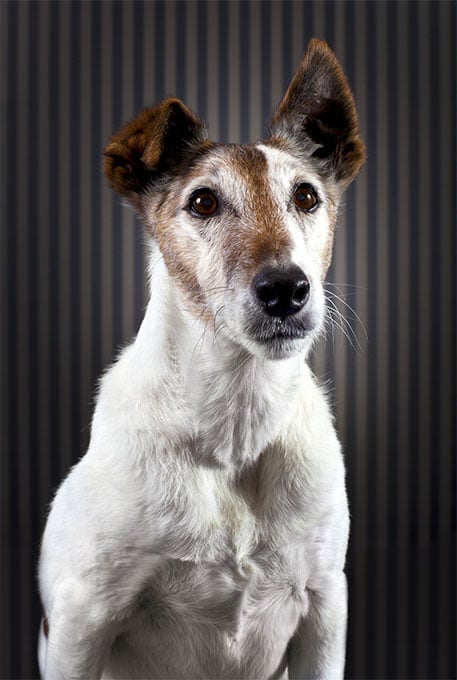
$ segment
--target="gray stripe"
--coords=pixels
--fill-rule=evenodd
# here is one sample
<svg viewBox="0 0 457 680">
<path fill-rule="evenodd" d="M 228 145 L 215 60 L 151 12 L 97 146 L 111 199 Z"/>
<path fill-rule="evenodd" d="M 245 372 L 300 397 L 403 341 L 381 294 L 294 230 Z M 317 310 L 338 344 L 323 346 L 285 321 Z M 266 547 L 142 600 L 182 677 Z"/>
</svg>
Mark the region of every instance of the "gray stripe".
<svg viewBox="0 0 457 680">
<path fill-rule="evenodd" d="M 415 677 L 418 672 L 417 650 L 413 650 L 412 640 L 416 638 L 417 634 L 419 607 L 417 586 L 419 574 L 418 566 L 420 558 L 418 550 L 418 510 L 419 504 L 417 455 L 419 447 L 419 390 L 420 368 L 419 358 L 423 343 L 420 334 L 420 311 L 418 295 L 420 281 L 419 276 L 419 219 L 420 219 L 418 194 L 419 180 L 419 129 L 418 125 L 419 87 L 420 77 L 419 70 L 410 66 L 419 62 L 418 13 L 414 5 L 409 5 L 410 40 L 409 47 L 410 69 L 410 114 L 409 127 L 409 142 L 410 156 L 409 175 L 410 179 L 409 192 L 410 215 L 409 232 L 410 248 L 408 301 L 410 310 L 409 347 L 409 381 L 410 399 L 409 424 L 410 509 L 410 520 L 409 533 L 413 540 L 408 556 L 409 568 L 409 581 L 408 585 L 410 612 L 408 636 L 408 652 L 409 672 Z"/>
<path fill-rule="evenodd" d="M 250 30 L 250 10 L 252 5 L 242 1 L 239 6 L 239 19 L 238 28 L 240 60 L 239 63 L 239 81 L 240 101 L 239 122 L 240 132 L 239 141 L 243 143 L 250 141 L 250 132 L 249 128 L 250 114 L 250 57 L 249 52 Z"/>
<path fill-rule="evenodd" d="M 383 546 L 387 545 L 387 519 L 388 505 L 384 501 L 388 496 L 388 457 L 382 453 L 388 450 L 388 437 L 391 426 L 387 411 L 390 389 L 388 378 L 388 366 L 393 358 L 389 352 L 389 308 L 390 300 L 396 293 L 392 288 L 392 282 L 386 279 L 385 269 L 389 262 L 388 243 L 388 231 L 390 216 L 392 212 L 391 197 L 388 191 L 388 180 L 387 171 L 389 156 L 388 140 L 390 132 L 387 127 L 388 77 L 387 65 L 388 37 L 387 7 L 385 3 L 375 3 L 376 11 L 374 15 L 376 51 L 373 57 L 377 65 L 375 80 L 377 106 L 375 119 L 376 135 L 376 228 L 376 241 L 374 245 L 376 265 L 375 290 L 370 294 L 370 298 L 375 300 L 376 326 L 370 333 L 370 337 L 376 335 L 376 389 L 378 400 L 376 405 L 377 459 L 374 471 L 376 494 L 375 501 L 376 531 L 377 541 L 380 547 L 376 552 L 375 614 L 376 650 L 374 661 L 376 672 L 379 676 L 387 677 L 387 667 L 388 657 L 385 653 L 387 646 L 388 602 L 385 595 L 387 591 L 387 563 L 386 552 Z"/>
<path fill-rule="evenodd" d="M 31 406 L 29 397 L 30 357 L 31 336 L 29 330 L 30 291 L 26 281 L 31 255 L 29 247 L 28 230 L 30 215 L 30 205 L 21 199 L 30 189 L 30 176 L 28 170 L 28 148 L 31 135 L 28 127 L 29 85 L 30 78 L 27 46 L 29 26 L 29 6 L 20 4 L 18 14 L 19 25 L 21 29 L 17 46 L 18 73 L 19 79 L 19 96 L 25 104 L 18 113 L 18 130 L 22 130 L 17 139 L 18 171 L 16 180 L 15 195 L 18 205 L 17 222 L 18 238 L 16 255 L 17 269 L 16 285 L 18 310 L 18 352 L 20 359 L 16 365 L 18 385 L 17 406 L 21 408 L 23 426 L 19 429 L 17 454 L 19 463 L 17 472 L 18 488 L 23 491 L 17 498 L 18 512 L 25 535 L 31 535 L 29 498 L 31 481 L 30 476 L 29 456 L 31 444 L 30 422 Z M 20 552 L 16 568 L 22 587 L 19 599 L 19 607 L 22 612 L 31 600 L 32 585 L 27 564 L 30 558 L 31 546 L 27 544 Z M 30 640 L 28 640 L 28 626 L 23 617 L 19 617 L 18 633 L 25 640 L 25 647 L 30 649 Z M 24 660 L 21 659 L 21 670 L 24 671 Z"/>
<path fill-rule="evenodd" d="M 39 164 L 40 170 L 36 179 L 38 195 L 37 220 L 37 230 L 39 234 L 37 253 L 39 269 L 38 332 L 37 349 L 39 360 L 39 370 L 38 381 L 39 389 L 38 412 L 39 424 L 38 447 L 39 472 L 37 477 L 39 493 L 39 508 L 44 509 L 50 500 L 48 491 L 51 486 L 51 424 L 48 416 L 50 385 L 50 361 L 48 337 L 48 324 L 50 299 L 49 284 L 49 250 L 48 246 L 50 229 L 49 212 L 49 137 L 48 114 L 46 106 L 37 106 L 37 128 Z M 37 28 L 39 37 L 38 78 L 40 97 L 44 102 L 48 102 L 50 97 L 49 72 L 48 68 L 50 39 L 50 4 L 42 4 L 40 8 Z M 43 525 L 42 516 L 38 518 Z"/>
<path fill-rule="evenodd" d="M 181 99 L 185 100 L 190 109 L 197 112 L 202 115 L 199 109 L 198 94 L 199 83 L 206 81 L 203 70 L 203 78 L 198 78 L 197 64 L 199 49 L 206 45 L 206 39 L 204 25 L 198 26 L 197 18 L 198 10 L 198 4 L 194 3 L 184 3 L 183 9 L 179 5 L 177 19 L 180 32 L 182 33 L 182 38 L 178 36 L 178 42 L 182 42 L 182 65 L 178 67 L 178 72 L 182 71 L 181 75 L 185 86 L 182 90 L 182 94 L 177 94 Z M 204 1 L 200 4 L 204 8 Z M 200 35 L 200 27 L 202 30 L 202 35 Z"/>
<path fill-rule="evenodd" d="M 29 334 L 32 339 L 29 346 L 30 356 L 28 387 L 30 406 L 30 440 L 27 464 L 29 471 L 28 523 L 30 535 L 37 536 L 41 529 L 41 522 L 34 509 L 38 506 L 38 487 L 35 481 L 38 477 L 39 463 L 39 433 L 38 404 L 40 399 L 39 382 L 38 328 L 39 320 L 39 290 L 37 253 L 39 240 L 38 224 L 35 218 L 38 207 L 38 199 L 36 173 L 39 166 L 38 145 L 38 137 L 36 127 L 36 105 L 39 97 L 38 82 L 38 5 L 30 5 L 28 42 L 29 100 L 29 115 L 28 126 L 30 133 L 28 156 L 29 189 L 28 193 L 29 213 L 28 239 L 29 243 L 29 270 L 25 282 L 30 294 L 29 303 Z M 33 656 L 35 652 L 35 619 L 38 607 L 34 597 L 35 583 L 27 567 L 27 577 L 30 582 L 30 593 L 25 589 L 27 603 L 33 602 L 34 617 L 23 617 L 29 620 L 25 628 L 26 636 L 23 650 L 24 656 Z M 35 558 L 33 545 L 30 544 L 27 556 L 27 562 L 32 564 Z"/>
<path fill-rule="evenodd" d="M 74 223 L 77 233 L 72 235 L 79 254 L 79 262 L 75 261 L 72 276 L 73 296 L 80 301 L 76 323 L 80 329 L 78 335 L 79 344 L 75 349 L 76 356 L 73 372 L 79 371 L 79 378 L 74 374 L 75 390 L 79 389 L 79 402 L 80 414 L 79 421 L 73 425 L 78 432 L 75 445 L 84 450 L 88 440 L 87 426 L 90 419 L 91 406 L 90 402 L 93 386 L 92 371 L 100 370 L 100 329 L 94 322 L 99 306 L 100 292 L 97 278 L 93 277 L 93 259 L 100 258 L 100 252 L 94 246 L 99 235 L 99 225 L 95 230 L 83 228 L 87 224 L 91 224 L 91 203 L 93 194 L 98 193 L 99 184 L 91 182 L 90 160 L 92 156 L 91 135 L 96 135 L 97 127 L 91 128 L 91 108 L 97 101 L 97 95 L 92 99 L 92 82 L 97 80 L 97 60 L 92 61 L 97 48 L 93 46 L 92 25 L 95 20 L 94 13 L 88 11 L 87 3 L 78 3 L 80 7 L 80 42 L 79 49 L 81 72 L 76 82 L 72 86 L 71 93 L 74 102 L 80 101 L 73 124 L 80 142 L 73 168 L 67 168 L 67 172 L 74 172 L 75 189 L 80 192 L 81 201 L 78 216 Z M 98 82 L 94 82 L 94 87 L 100 86 Z M 77 62 L 73 68 L 79 68 Z M 104 51 L 109 48 L 105 44 Z"/>
<path fill-rule="evenodd" d="M 118 352 L 124 339 L 123 328 L 124 311 L 122 301 L 123 280 L 126 262 L 122 256 L 122 248 L 123 242 L 121 204 L 118 197 L 113 194 L 112 201 L 113 206 L 112 225 L 113 232 L 111 269 L 112 291 L 111 303 L 113 307 L 112 321 L 113 337 L 113 348 Z M 111 46 L 111 65 L 113 77 L 112 100 L 112 124 L 114 131 L 120 127 L 124 118 L 123 114 L 124 104 L 122 82 L 119 78 L 118 74 L 122 73 L 123 55 L 123 17 L 128 3 L 117 2 L 113 0 L 111 4 L 112 23 Z"/>
<path fill-rule="evenodd" d="M 92 288 L 96 289 L 98 281 L 101 289 L 100 296 L 101 319 L 100 330 L 102 338 L 101 347 L 99 358 L 101 365 L 110 360 L 114 346 L 113 331 L 113 279 L 111 275 L 114 232 L 113 227 L 113 207 L 114 203 L 111 192 L 106 188 L 106 182 L 101 181 L 102 212 L 101 217 L 101 236 L 99 244 L 99 252 L 93 254 L 94 260 L 93 269 L 99 269 L 98 280 L 94 278 L 91 288 L 88 280 L 83 277 L 84 297 L 89 304 Z M 101 5 L 101 68 L 102 72 L 101 87 L 101 108 L 100 153 L 109 136 L 113 133 L 112 108 L 111 94 L 113 87 L 117 87 L 117 80 L 113 72 L 111 60 L 112 12 L 112 4 L 104 1 Z M 92 384 L 87 380 L 86 389 L 86 395 L 90 394 Z M 83 420 L 84 426 L 90 421 Z M 82 375 L 86 376 L 88 372 L 84 371 Z M 97 376 L 94 369 L 93 378 Z M 96 173 L 96 166 L 92 171 Z M 96 351 L 94 345 L 92 352 Z"/>
<path fill-rule="evenodd" d="M 58 27 L 58 62 L 56 66 L 59 91 L 59 129 L 56 144 L 56 152 L 58 159 L 60 189 L 57 209 L 58 241 L 56 245 L 58 256 L 58 289 L 57 294 L 59 302 L 59 354 L 56 358 L 59 380 L 59 420 L 53 425 L 58 431 L 60 451 L 60 474 L 64 474 L 73 459 L 73 451 L 66 446 L 72 418 L 72 400 L 80 401 L 78 392 L 72 394 L 71 375 L 71 366 L 73 359 L 68 350 L 71 346 L 72 317 L 70 304 L 61 304 L 70 299 L 72 273 L 71 260 L 71 238 L 74 232 L 79 233 L 79 224 L 78 215 L 80 207 L 78 184 L 74 185 L 74 170 L 79 164 L 79 97 L 72 97 L 74 88 L 78 89 L 79 77 L 79 70 L 76 66 L 79 62 L 79 6 L 68 3 L 61 3 Z M 69 158 L 71 158 L 71 173 L 66 170 L 70 167 Z M 53 193 L 52 201 L 57 198 Z"/>
<path fill-rule="evenodd" d="M 219 52 L 218 56 L 219 68 L 217 87 L 217 93 L 220 104 L 219 109 L 219 139 L 223 142 L 227 142 L 229 138 L 229 130 L 228 109 L 232 110 L 232 104 L 228 105 L 228 82 L 229 76 L 228 47 L 228 0 L 222 0 L 218 5 L 219 12 L 218 23 Z"/>
<path fill-rule="evenodd" d="M 388 253 L 387 276 L 390 288 L 388 307 L 389 320 L 388 339 L 388 356 L 387 377 L 390 394 L 398 394 L 400 386 L 399 381 L 400 371 L 398 349 L 399 336 L 398 329 L 400 319 L 399 312 L 399 250 L 397 237 L 400 230 L 399 203 L 398 150 L 399 145 L 397 99 L 399 77 L 396 66 L 398 58 L 398 35 L 397 8 L 394 3 L 389 3 L 387 21 L 390 39 L 386 67 L 389 75 L 391 96 L 386 93 L 388 138 L 390 139 L 387 173 L 389 204 L 389 218 L 386 226 L 388 233 Z M 400 545 L 398 539 L 398 498 L 397 494 L 398 482 L 398 472 L 396 452 L 399 439 L 399 421 L 396 399 L 388 398 L 388 421 L 389 425 L 387 434 L 388 468 L 387 472 L 388 484 L 386 491 L 387 505 L 387 525 L 389 549 L 386 556 L 387 578 L 386 588 L 395 602 L 399 597 L 400 590 L 396 563 Z M 398 663 L 398 651 L 396 643 L 399 629 L 398 620 L 395 616 L 387 626 L 387 648 L 392 650 L 386 661 L 386 677 L 394 677 Z"/>
<path fill-rule="evenodd" d="M 240 3 L 231 1 L 228 3 L 227 16 L 228 20 L 226 24 L 219 27 L 223 31 L 228 31 L 228 42 L 227 46 L 230 51 L 226 58 L 227 78 L 227 97 L 225 101 L 228 109 L 227 113 L 228 123 L 228 139 L 225 141 L 236 142 L 240 142 L 240 101 L 242 97 L 241 89 L 239 80 L 241 71 L 240 41 L 239 37 L 240 31 Z"/>
<path fill-rule="evenodd" d="M 367 381 L 370 394 L 367 409 L 367 444 L 370 457 L 367 469 L 367 528 L 368 532 L 366 572 L 367 587 L 374 595 L 370 607 L 366 608 L 365 628 L 373 630 L 373 635 L 368 637 L 366 649 L 367 657 L 367 672 L 369 677 L 374 677 L 376 673 L 378 631 L 377 627 L 379 558 L 381 545 L 369 539 L 377 533 L 378 502 L 380 502 L 377 476 L 380 454 L 377 425 L 377 409 L 381 404 L 378 389 L 377 352 L 380 345 L 377 311 L 377 280 L 379 263 L 376 256 L 379 239 L 378 222 L 380 215 L 378 211 L 380 203 L 377 193 L 378 159 L 377 115 L 379 105 L 377 87 L 379 71 L 379 50 L 375 28 L 377 4 L 368 2 L 366 12 L 366 30 L 368 38 L 365 45 L 367 69 L 366 73 L 367 119 L 367 137 L 370 142 L 370 152 L 372 159 L 367 168 L 367 207 L 366 218 L 369 225 L 366 254 L 367 260 L 367 290 L 369 302 L 367 313 L 367 329 L 370 345 L 370 355 L 375 359 L 368 362 L 367 373 Z"/>
<path fill-rule="evenodd" d="M 135 37 L 133 48 L 132 62 L 134 86 L 133 95 L 133 112 L 137 112 L 149 104 L 144 95 L 146 89 L 144 73 L 145 69 L 143 56 L 145 41 L 145 4 L 141 1 L 133 4 L 134 11 L 133 24 L 133 29 Z M 144 252 L 142 236 L 142 227 L 135 217 L 135 234 L 133 264 L 134 290 L 134 298 L 132 302 L 134 318 L 134 330 L 138 329 L 141 322 L 146 292 L 146 281 L 144 263 Z M 102 142 L 97 146 L 101 150 Z M 100 178 L 100 171 L 96 175 Z"/>
<path fill-rule="evenodd" d="M 397 8 L 398 18 L 398 87 L 395 95 L 398 102 L 396 113 L 398 124 L 398 138 L 403 141 L 398 146 L 398 193 L 400 197 L 398 215 L 398 297 L 399 315 L 396 320 L 398 324 L 398 339 L 397 352 L 399 373 L 398 382 L 398 404 L 402 404 L 401 416 L 399 420 L 399 436 L 394 451 L 403 452 L 402 456 L 397 456 L 398 483 L 397 490 L 398 513 L 397 518 L 398 533 L 397 564 L 398 610 L 398 631 L 408 631 L 410 624 L 409 618 L 408 563 L 409 544 L 410 486 L 408 459 L 408 418 L 410 394 L 408 388 L 409 383 L 408 346 L 409 325 L 408 284 L 408 273 L 410 256 L 408 226 L 410 219 L 409 205 L 405 197 L 409 194 L 409 177 L 408 173 L 409 153 L 409 142 L 408 133 L 410 116 L 409 105 L 409 94 L 410 80 L 408 4 L 400 3 Z M 398 645 L 397 668 L 400 676 L 406 677 L 408 673 L 408 644 Z"/>
<path fill-rule="evenodd" d="M 438 51 L 438 72 L 433 75 L 438 80 L 440 96 L 438 143 L 441 174 L 439 197 L 441 208 L 441 246 L 438 261 L 440 265 L 439 271 L 441 295 L 441 313 L 434 320 L 434 327 L 440 329 L 439 353 L 441 360 L 441 370 L 439 374 L 439 382 L 441 393 L 439 422 L 435 424 L 434 433 L 441 432 L 438 508 L 439 523 L 438 546 L 438 594 L 440 606 L 438 622 L 438 675 L 453 677 L 457 675 L 455 648 L 455 641 L 457 637 L 455 608 L 456 598 L 456 557 L 455 542 L 447 539 L 450 535 L 455 537 L 457 512 L 456 503 L 456 448 L 455 443 L 456 415 L 456 348 L 457 344 L 456 303 L 456 268 L 455 264 L 457 211 L 455 187 L 457 183 L 455 150 L 457 146 L 456 131 L 457 109 L 455 79 L 457 56 L 456 40 L 457 8 L 454 2 L 444 2 L 439 6 Z M 434 231 L 438 223 L 434 217 Z M 453 621 L 449 626 L 445 621 Z"/>
<path fill-rule="evenodd" d="M 220 93 L 218 91 L 218 84 L 222 78 L 218 78 L 221 66 L 218 50 L 223 48 L 219 36 L 219 14 L 221 10 L 221 3 L 207 2 L 207 56 L 206 73 L 205 92 L 206 96 L 205 103 L 205 117 L 207 121 L 210 137 L 214 139 L 221 139 L 222 134 L 219 127 L 219 121 L 220 117 L 219 108 Z M 200 67 L 198 72 L 201 73 Z"/>
<path fill-rule="evenodd" d="M 14 229 L 8 229 L 7 249 L 8 259 L 5 264 L 9 270 L 7 311 L 8 315 L 8 345 L 9 355 L 6 361 L 8 392 L 10 435 L 9 477 L 10 483 L 6 497 L 9 501 L 8 508 L 10 515 L 8 555 L 9 579 L 18 569 L 20 555 L 20 546 L 15 537 L 15 530 L 20 524 L 20 516 L 18 508 L 18 487 L 19 449 L 18 445 L 19 433 L 19 408 L 18 397 L 19 387 L 17 377 L 18 349 L 17 288 L 17 267 L 16 256 L 18 245 L 18 217 L 19 209 L 15 194 L 15 189 L 18 173 L 18 157 L 16 150 L 18 139 L 18 127 L 17 113 L 13 105 L 8 110 L 8 125 L 9 159 L 5 181 L 6 185 L 7 223 L 13 223 Z M 17 48 L 18 44 L 18 6 L 7 5 L 8 13 L 8 84 L 13 97 L 19 97 Z M 18 623 L 17 607 L 13 605 L 22 594 L 19 589 L 12 595 L 10 582 L 6 582 L 5 587 L 10 593 L 10 607 L 5 627 L 9 634 L 10 644 L 9 653 L 13 656 L 12 661 L 19 668 L 20 659 L 14 658 L 18 650 L 18 642 L 21 638 Z M 23 428 L 26 423 L 20 423 Z"/>
<path fill-rule="evenodd" d="M 0 435 L 1 449 L 4 453 L 2 473 L 0 480 L 1 514 L 0 520 L 3 545 L 7 547 L 11 542 L 11 525 L 9 521 L 9 490 L 11 482 L 9 475 L 10 470 L 9 461 L 7 454 L 11 439 L 10 417 L 12 412 L 10 405 L 11 394 L 7 391 L 12 382 L 11 377 L 11 369 L 7 366 L 13 358 L 9 352 L 10 348 L 11 332 L 7 330 L 2 334 L 1 353 L 2 364 L 1 385 L 1 402 L 4 408 Z M 11 601 L 9 583 L 9 566 L 4 560 L 0 573 L 0 586 L 3 596 L 0 617 L 0 626 L 5 635 L 4 652 L 5 656 L 4 663 L 5 667 L 11 667 L 11 649 L 9 625 L 9 616 L 11 609 Z M 5 9 L 0 8 L 0 82 L 4 84 L 5 89 L 10 85 L 8 56 L 10 55 L 11 41 L 9 34 L 9 18 Z M 10 246 L 11 240 L 5 229 L 2 229 L 0 240 L 1 259 L 0 288 L 0 302 L 2 310 L 9 310 L 10 289 L 9 274 L 4 254 Z M 6 172 L 10 170 L 7 164 L 7 157 L 9 150 L 9 133 L 10 111 L 6 105 L 0 118 L 0 142 L 3 152 L 0 161 L 0 179 L 2 189 L 7 187 Z M 6 193 L 2 191 L 0 198 L 0 218 L 2 226 L 8 223 L 8 207 Z"/>
<path fill-rule="evenodd" d="M 247 88 L 246 97 L 249 101 L 248 124 L 247 140 L 258 139 L 262 137 L 263 126 L 261 104 L 261 65 L 260 56 L 261 52 L 260 47 L 261 3 L 252 3 L 248 6 L 250 11 L 249 20 L 249 31 L 248 62 L 249 69 L 248 78 L 249 84 Z"/>
<path fill-rule="evenodd" d="M 430 540 L 430 479 L 431 459 L 428 453 L 430 449 L 430 417 L 431 335 L 434 330 L 429 321 L 432 317 L 432 301 L 430 295 L 430 270 L 429 261 L 432 233 L 430 218 L 430 204 L 432 179 L 430 171 L 431 160 L 430 115 L 430 44 L 428 37 L 430 22 L 430 5 L 419 5 L 418 18 L 418 34 L 419 42 L 418 65 L 420 76 L 418 99 L 418 125 L 420 130 L 419 159 L 419 187 L 415 199 L 419 209 L 418 288 L 415 293 L 418 299 L 419 331 L 420 340 L 419 353 L 420 357 L 419 392 L 419 421 L 416 425 L 419 441 L 418 459 L 416 463 L 418 470 L 418 516 L 417 520 L 418 532 L 418 562 L 422 567 L 418 570 L 417 597 L 418 604 L 417 629 L 417 668 L 422 669 L 427 676 L 430 671 L 430 649 L 429 645 L 430 633 L 430 594 L 428 587 L 432 555 L 428 548 Z"/>
</svg>

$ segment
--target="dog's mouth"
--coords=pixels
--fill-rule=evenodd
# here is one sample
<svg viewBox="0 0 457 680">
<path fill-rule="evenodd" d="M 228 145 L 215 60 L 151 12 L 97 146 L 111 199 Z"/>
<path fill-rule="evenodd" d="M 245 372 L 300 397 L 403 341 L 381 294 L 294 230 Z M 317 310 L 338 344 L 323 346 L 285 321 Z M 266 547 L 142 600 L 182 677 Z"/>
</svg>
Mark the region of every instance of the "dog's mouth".
<svg viewBox="0 0 457 680">
<path fill-rule="evenodd" d="M 279 318 L 272 321 L 265 322 L 254 328 L 251 334 L 254 340 L 258 342 L 265 343 L 273 342 L 276 340 L 298 340 L 306 337 L 312 329 L 311 327 L 305 326 L 292 325 L 284 319 Z"/>
<path fill-rule="evenodd" d="M 316 329 L 316 325 L 306 316 L 299 319 L 293 316 L 289 317 L 275 317 L 258 319 L 250 325 L 248 331 L 251 338 L 256 342 L 262 345 L 285 345 L 298 340 L 302 340 L 314 333 Z"/>
</svg>

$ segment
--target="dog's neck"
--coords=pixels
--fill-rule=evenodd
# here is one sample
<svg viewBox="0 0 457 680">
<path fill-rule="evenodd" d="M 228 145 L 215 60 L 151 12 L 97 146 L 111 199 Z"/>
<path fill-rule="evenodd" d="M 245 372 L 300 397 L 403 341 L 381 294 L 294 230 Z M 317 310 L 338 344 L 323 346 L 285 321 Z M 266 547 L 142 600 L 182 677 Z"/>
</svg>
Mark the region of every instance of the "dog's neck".
<svg viewBox="0 0 457 680">
<path fill-rule="evenodd" d="M 197 320 L 186 308 L 175 283 L 170 279 L 163 262 L 157 262 L 151 278 L 151 298 L 135 344 L 143 356 L 143 365 L 152 365 L 152 381 L 159 389 L 162 382 L 169 380 L 179 385 L 177 400 L 181 401 L 180 407 L 188 410 L 194 429 L 193 436 L 199 458 L 230 468 L 235 472 L 255 461 L 267 445 L 274 439 L 293 408 L 299 377 L 305 368 L 303 357 L 298 357 L 277 361 L 256 357 L 222 334 L 217 334 L 202 321 Z"/>
</svg>

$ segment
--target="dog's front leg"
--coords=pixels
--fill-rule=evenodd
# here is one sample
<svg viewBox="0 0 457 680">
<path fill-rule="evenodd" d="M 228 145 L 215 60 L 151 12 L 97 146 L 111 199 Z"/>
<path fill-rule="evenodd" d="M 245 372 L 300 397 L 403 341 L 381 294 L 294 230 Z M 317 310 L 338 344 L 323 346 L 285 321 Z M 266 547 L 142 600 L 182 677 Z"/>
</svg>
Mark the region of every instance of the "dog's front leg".
<svg viewBox="0 0 457 680">
<path fill-rule="evenodd" d="M 341 572 L 337 573 L 332 572 L 308 583 L 309 608 L 306 616 L 300 622 L 296 632 L 290 643 L 288 657 L 289 680 L 343 680 L 344 673 L 347 609 L 347 586 L 345 574 Z"/>
<path fill-rule="evenodd" d="M 51 621 L 48 633 L 46 661 L 43 676 L 44 680 L 90 680 L 100 678 L 104 667 L 106 658 L 119 628 L 110 615 L 111 605 L 85 585 L 72 579 L 68 579 L 58 587 L 52 610 Z"/>
</svg>

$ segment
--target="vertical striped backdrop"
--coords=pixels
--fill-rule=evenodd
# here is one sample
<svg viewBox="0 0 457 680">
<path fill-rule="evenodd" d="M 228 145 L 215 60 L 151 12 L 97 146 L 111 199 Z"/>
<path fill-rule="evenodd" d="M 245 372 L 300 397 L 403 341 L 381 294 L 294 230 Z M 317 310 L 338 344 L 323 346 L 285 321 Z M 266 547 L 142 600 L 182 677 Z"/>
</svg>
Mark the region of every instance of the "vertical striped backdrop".
<svg viewBox="0 0 457 680">
<path fill-rule="evenodd" d="M 101 151 L 109 135 L 138 110 L 174 92 L 209 122 L 211 136 L 222 141 L 255 141 L 265 133 L 264 123 L 283 92 L 311 36 L 329 41 L 342 63 L 356 96 L 369 161 L 349 192 L 337 235 L 328 293 L 340 295 L 348 339 L 338 329 L 322 343 L 312 359 L 318 376 L 334 381 L 333 396 L 339 431 L 345 447 L 353 531 L 349 551 L 350 609 L 347 678 L 455 678 L 455 459 L 456 29 L 456 2 L 312 1 L 198 1 L 3 2 L 1 11 L 2 403 L 2 678 L 36 678 L 35 650 L 39 613 L 35 576 L 40 533 L 53 490 L 87 446 L 95 382 L 121 345 L 135 335 L 146 301 L 142 232 L 131 213 L 109 191 L 100 173 Z"/>
</svg>

